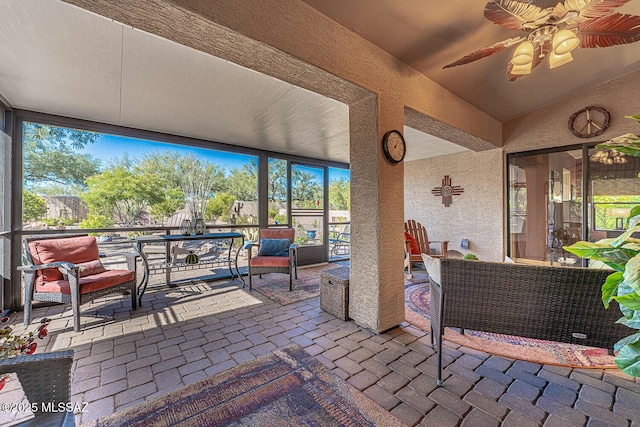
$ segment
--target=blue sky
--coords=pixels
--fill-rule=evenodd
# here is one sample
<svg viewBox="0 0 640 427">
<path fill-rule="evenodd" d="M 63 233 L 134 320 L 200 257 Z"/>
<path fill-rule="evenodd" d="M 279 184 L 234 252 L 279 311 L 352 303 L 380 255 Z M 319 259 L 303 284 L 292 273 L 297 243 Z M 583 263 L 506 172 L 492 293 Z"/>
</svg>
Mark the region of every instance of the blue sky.
<svg viewBox="0 0 640 427">
<path fill-rule="evenodd" d="M 206 149 L 181 145 L 164 143 L 105 134 L 102 134 L 94 144 L 91 144 L 82 150 L 83 153 L 90 154 L 106 163 L 110 160 L 121 157 L 126 154 L 133 160 L 142 158 L 146 154 L 157 151 L 163 151 L 170 150 L 183 155 L 192 154 L 209 161 L 224 168 L 227 173 L 236 168 L 240 168 L 252 158 L 257 159 L 256 156 Z M 335 168 L 330 168 L 329 177 L 332 180 L 337 180 L 343 178 L 349 179 L 349 171 Z"/>
</svg>

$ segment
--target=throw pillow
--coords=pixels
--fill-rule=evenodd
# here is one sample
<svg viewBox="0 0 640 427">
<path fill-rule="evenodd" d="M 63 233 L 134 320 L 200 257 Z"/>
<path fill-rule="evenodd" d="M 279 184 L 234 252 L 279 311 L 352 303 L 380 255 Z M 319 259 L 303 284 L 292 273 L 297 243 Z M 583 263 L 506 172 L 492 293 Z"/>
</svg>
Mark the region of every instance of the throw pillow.
<svg viewBox="0 0 640 427">
<path fill-rule="evenodd" d="M 441 284 L 440 280 L 441 278 L 441 267 L 439 258 L 434 258 L 428 255 L 423 253 L 421 255 L 426 269 L 430 279 L 431 280 L 438 284 Z"/>
<path fill-rule="evenodd" d="M 103 265 L 100 260 L 94 260 L 90 261 L 76 264 L 79 268 L 79 277 L 84 277 L 92 275 L 101 273 L 107 271 Z M 60 269 L 63 275 L 63 280 L 68 280 L 68 276 L 65 270 Z"/>
<path fill-rule="evenodd" d="M 278 256 L 283 257 L 289 255 L 289 249 L 291 242 L 289 239 L 271 239 L 265 238 L 260 241 L 258 256 Z"/>
<path fill-rule="evenodd" d="M 420 254 L 421 252 L 418 245 L 416 240 L 415 239 L 410 233 L 406 232 L 404 232 L 405 237 L 405 241 L 409 241 L 410 245 L 410 253 L 413 254 Z"/>
<path fill-rule="evenodd" d="M 515 261 L 511 258 L 509 256 L 505 256 L 504 261 L 504 263 L 515 263 Z"/>
</svg>

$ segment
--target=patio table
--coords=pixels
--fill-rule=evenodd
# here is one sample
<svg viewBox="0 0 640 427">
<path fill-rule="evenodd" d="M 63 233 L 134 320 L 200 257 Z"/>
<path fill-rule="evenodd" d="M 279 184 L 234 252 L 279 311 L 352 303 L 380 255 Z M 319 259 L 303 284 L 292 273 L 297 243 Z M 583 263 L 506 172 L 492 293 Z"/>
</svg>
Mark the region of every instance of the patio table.
<svg viewBox="0 0 640 427">
<path fill-rule="evenodd" d="M 232 257 L 232 250 L 234 241 L 238 238 L 241 242 L 240 248 L 244 243 L 244 234 L 236 232 L 223 232 L 219 233 L 208 233 L 197 235 L 164 235 L 142 236 L 136 238 L 136 246 L 141 256 L 144 267 L 144 276 L 139 286 L 138 294 L 139 304 L 142 305 L 142 297 L 149 281 L 149 275 L 156 272 L 165 272 L 165 284 L 171 287 L 171 271 L 175 269 L 183 271 L 205 267 L 209 265 L 215 264 L 219 265 L 223 264 L 227 265 L 233 281 L 237 275 L 244 285 L 244 280 L 239 271 L 237 259 L 240 251 L 237 251 L 235 257 Z M 214 259 L 201 261 L 196 264 L 188 264 L 184 262 L 171 262 L 170 248 L 172 243 L 187 241 L 229 241 L 229 249 L 226 257 L 215 257 Z M 151 243 L 164 243 L 166 248 L 165 255 L 165 259 L 163 263 L 150 264 L 147 256 L 143 250 L 143 246 Z M 234 272 L 232 267 L 236 267 Z"/>
</svg>

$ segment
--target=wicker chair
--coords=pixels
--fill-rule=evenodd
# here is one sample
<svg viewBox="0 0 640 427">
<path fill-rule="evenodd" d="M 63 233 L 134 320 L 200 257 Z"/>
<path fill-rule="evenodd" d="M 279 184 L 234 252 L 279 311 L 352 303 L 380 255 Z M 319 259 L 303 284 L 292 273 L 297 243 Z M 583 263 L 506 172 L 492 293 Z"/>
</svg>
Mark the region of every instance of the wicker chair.
<svg viewBox="0 0 640 427">
<path fill-rule="evenodd" d="M 448 241 L 430 241 L 424 226 L 414 220 L 409 220 L 404 224 L 405 228 L 405 265 L 408 269 L 408 274 L 412 275 L 412 262 L 422 262 L 421 254 L 424 253 L 432 257 L 439 258 L 443 257 L 446 255 L 448 248 Z M 432 253 L 431 248 L 431 244 L 437 244 L 441 247 L 438 253 Z"/>
<path fill-rule="evenodd" d="M 271 229 L 260 229 L 259 234 L 259 244 L 252 243 L 248 243 L 244 246 L 248 251 L 248 262 L 249 289 L 252 290 L 252 274 L 273 273 L 284 273 L 289 274 L 289 290 L 292 291 L 293 279 L 293 274 L 297 280 L 297 244 L 294 243 L 295 235 L 295 230 L 292 228 L 275 228 Z M 257 256 L 252 257 L 252 250 L 254 246 L 263 246 L 264 239 L 288 240 L 287 256 L 275 256 L 268 254 L 262 252 L 262 248 L 259 250 Z"/>
<path fill-rule="evenodd" d="M 95 237 L 84 235 L 42 236 L 25 238 L 23 242 L 24 265 L 17 269 L 23 271 L 24 299 L 24 323 L 29 324 L 31 320 L 31 309 L 32 301 L 44 301 L 71 304 L 74 322 L 74 331 L 80 331 L 80 305 L 99 297 L 113 293 L 130 293 L 132 309 L 136 309 L 136 249 L 128 253 L 113 255 L 126 255 L 128 270 L 106 270 L 99 261 L 99 256 L 97 243 Z"/>
<path fill-rule="evenodd" d="M 74 415 L 73 411 L 47 411 L 42 409 L 52 408 L 59 409 L 59 404 L 67 408 L 71 401 L 71 371 L 73 359 L 73 349 L 56 352 L 18 356 L 13 358 L 0 359 L 0 374 L 9 373 L 16 373 L 21 385 L 30 404 L 37 405 L 38 411 L 34 411 L 35 418 L 19 425 L 24 426 L 75 426 Z"/>
<path fill-rule="evenodd" d="M 430 317 L 434 347 L 438 354 L 438 373 L 437 384 L 441 385 L 442 357 L 442 338 L 445 327 L 467 329 L 604 348 L 612 350 L 615 343 L 629 334 L 629 328 L 615 323 L 621 316 L 616 303 L 606 310 L 601 301 L 601 287 L 612 270 L 542 266 L 465 260 L 444 258 L 440 262 L 440 284 L 430 280 Z"/>
</svg>

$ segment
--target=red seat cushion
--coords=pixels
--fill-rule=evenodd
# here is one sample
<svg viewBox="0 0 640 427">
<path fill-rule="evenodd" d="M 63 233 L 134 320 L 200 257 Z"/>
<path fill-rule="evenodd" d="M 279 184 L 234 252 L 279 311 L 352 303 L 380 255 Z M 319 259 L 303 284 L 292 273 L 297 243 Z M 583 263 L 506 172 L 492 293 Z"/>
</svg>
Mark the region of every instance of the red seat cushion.
<svg viewBox="0 0 640 427">
<path fill-rule="evenodd" d="M 419 255 L 421 252 L 418 245 L 416 240 L 415 239 L 410 233 L 406 232 L 404 232 L 405 237 L 405 241 L 409 241 L 410 245 L 410 253 L 415 255 Z"/>
<path fill-rule="evenodd" d="M 62 261 L 66 261 L 75 264 L 83 263 L 99 259 L 99 252 L 97 243 L 94 236 L 82 236 L 66 238 L 35 240 L 28 243 L 31 256 L 34 264 L 39 265 Z M 56 268 L 46 269 L 41 271 L 45 281 L 59 280 L 63 280 L 63 274 Z"/>
<path fill-rule="evenodd" d="M 251 267 L 280 267 L 287 268 L 290 262 L 289 257 L 262 256 L 258 256 L 251 258 L 250 263 Z"/>
<path fill-rule="evenodd" d="M 109 270 L 100 273 L 79 278 L 80 290 L 80 294 L 83 294 L 115 286 L 129 281 L 134 280 L 134 272 L 129 270 Z M 70 294 L 70 286 L 69 281 L 60 279 L 61 280 L 45 281 L 41 276 L 36 282 L 36 292 L 53 292 L 57 293 Z"/>
</svg>

